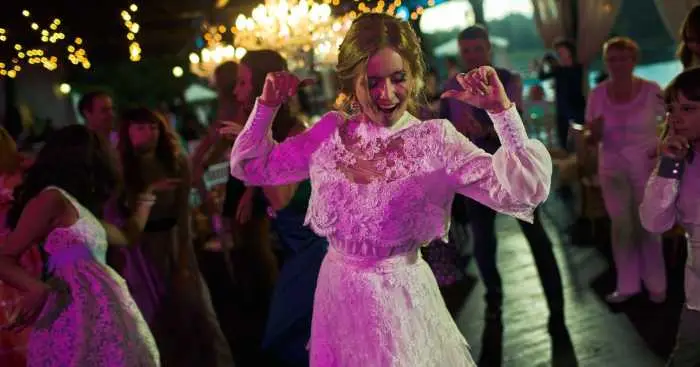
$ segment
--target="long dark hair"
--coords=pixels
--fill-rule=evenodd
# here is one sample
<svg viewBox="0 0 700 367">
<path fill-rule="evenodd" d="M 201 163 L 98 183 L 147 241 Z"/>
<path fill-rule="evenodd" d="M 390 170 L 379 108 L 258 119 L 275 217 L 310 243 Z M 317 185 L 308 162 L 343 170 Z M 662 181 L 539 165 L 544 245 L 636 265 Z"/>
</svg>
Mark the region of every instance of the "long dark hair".
<svg viewBox="0 0 700 367">
<path fill-rule="evenodd" d="M 115 159 L 107 142 L 95 133 L 80 125 L 73 125 L 63 128 L 53 133 L 38 155 L 33 165 L 25 172 L 22 184 L 13 191 L 15 200 L 7 215 L 7 225 L 11 228 L 15 228 L 21 214 L 28 202 L 48 186 L 56 186 L 66 191 L 98 218 L 102 217 L 104 203 L 112 196 L 119 184 L 119 176 Z"/>
<path fill-rule="evenodd" d="M 680 60 L 685 68 L 691 67 L 693 62 L 693 53 L 687 45 L 689 38 L 694 38 L 694 41 L 700 43 L 700 3 L 691 9 L 686 16 L 680 29 L 680 43 L 677 52 L 677 56 Z"/>
<path fill-rule="evenodd" d="M 283 71 L 287 71 L 287 62 L 278 52 L 271 50 L 258 50 L 254 51 L 250 51 L 239 61 L 250 69 L 252 75 L 251 80 L 252 90 L 251 99 L 261 95 L 267 74 L 272 72 Z M 273 138 L 277 141 L 281 141 L 285 139 L 291 130 L 299 121 L 292 115 L 289 108 L 285 103 L 279 110 L 272 127 Z M 247 116 L 251 111 L 244 111 Z M 252 106 L 252 101 L 248 104 Z"/>
<path fill-rule="evenodd" d="M 168 174 L 174 176 L 179 173 L 179 163 L 183 153 L 176 134 L 164 116 L 147 108 L 140 107 L 124 111 L 121 116 L 118 149 L 121 161 L 120 162 L 124 177 L 124 184 L 128 199 L 142 191 L 148 183 L 143 180 L 139 157 L 129 137 L 129 127 L 134 124 L 152 124 L 158 126 L 159 135 L 155 150 L 156 159 L 164 166 Z"/>
</svg>

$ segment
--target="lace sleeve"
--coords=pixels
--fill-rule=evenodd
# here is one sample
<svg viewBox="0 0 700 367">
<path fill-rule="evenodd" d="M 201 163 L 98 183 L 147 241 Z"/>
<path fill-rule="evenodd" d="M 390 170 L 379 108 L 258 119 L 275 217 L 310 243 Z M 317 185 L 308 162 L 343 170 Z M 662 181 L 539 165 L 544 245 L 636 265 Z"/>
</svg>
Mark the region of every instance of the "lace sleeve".
<svg viewBox="0 0 700 367">
<path fill-rule="evenodd" d="M 339 113 L 332 112 L 325 115 L 311 128 L 302 133 L 287 139 L 282 143 L 278 143 L 272 139 L 271 125 L 278 109 L 265 106 L 257 102 L 243 130 L 236 140 L 231 153 L 230 159 L 231 175 L 253 186 L 282 185 L 301 181 L 309 177 L 309 164 L 311 156 L 325 139 L 335 130 L 342 117 Z"/>
<path fill-rule="evenodd" d="M 551 183 L 552 165 L 551 158 L 545 146 L 540 142 L 533 139 L 528 139 L 516 108 L 512 108 L 497 115 L 490 115 L 503 146 L 492 156 L 476 146 L 456 130 L 449 121 L 445 123 L 444 159 L 448 176 L 455 181 L 456 191 L 498 211 L 532 223 L 534 209 L 548 197 Z"/>
<path fill-rule="evenodd" d="M 639 210 L 641 222 L 644 228 L 649 231 L 655 233 L 661 233 L 671 229 L 676 223 L 677 217 L 676 202 L 678 198 L 680 181 L 683 171 L 683 163 L 674 161 L 663 156 L 660 161 L 659 165 L 649 179 L 646 186 L 643 200 Z"/>
</svg>

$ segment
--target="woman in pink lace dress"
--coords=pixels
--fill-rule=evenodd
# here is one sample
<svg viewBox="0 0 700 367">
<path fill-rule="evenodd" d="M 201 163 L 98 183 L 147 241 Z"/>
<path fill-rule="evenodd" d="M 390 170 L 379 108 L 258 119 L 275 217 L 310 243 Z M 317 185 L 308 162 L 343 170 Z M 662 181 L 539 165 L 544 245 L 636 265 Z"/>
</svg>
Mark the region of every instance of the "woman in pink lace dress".
<svg viewBox="0 0 700 367">
<path fill-rule="evenodd" d="M 15 191 L 14 203 L 8 214 L 8 223 L 13 231 L 0 239 L 0 280 L 21 291 L 22 299 L 12 318 L 12 328 L 21 329 L 31 325 L 27 354 L 28 366 L 57 367 L 100 366 L 111 367 L 150 367 L 159 365 L 159 354 L 150 331 L 127 289 L 125 281 L 105 264 L 106 244 L 123 245 L 135 243 L 144 227 L 154 201 L 153 191 L 159 187 L 172 187 L 173 182 L 163 181 L 150 185 L 139 198 L 137 208 L 122 229 L 99 220 L 96 216 L 103 212 L 101 207 L 114 190 L 118 176 L 110 157 L 107 143 L 83 126 L 75 125 L 57 131 L 43 148 L 33 166 L 27 171 L 23 183 Z M 47 272 L 43 281 L 34 277 L 17 263 L 18 258 L 35 243 L 41 243 L 40 247 L 47 257 Z"/>
<path fill-rule="evenodd" d="M 312 191 L 306 221 L 317 234 L 328 238 L 330 246 L 320 272 L 315 295 L 310 352 L 311 366 L 474 366 L 467 343 L 449 314 L 430 268 L 421 258 L 418 249 L 434 240 L 446 236 L 453 197 L 458 192 L 502 212 L 531 221 L 533 209 L 548 196 L 551 176 L 551 159 L 544 145 L 527 137 L 519 116 L 492 68 L 484 67 L 457 78 L 465 90 L 450 92 L 442 97 L 458 99 L 489 111 L 503 146 L 493 155 L 484 152 L 459 134 L 447 120 L 420 121 L 406 110 L 414 110 L 424 70 L 418 38 L 408 23 L 385 14 L 366 14 L 356 19 L 340 47 L 337 69 L 341 90 L 352 102 L 352 115 L 332 111 L 303 133 L 277 144 L 271 137 L 270 126 L 278 107 L 303 83 L 291 74 L 282 72 L 268 75 L 265 87 L 231 153 L 231 173 L 251 185 L 282 185 L 311 178 Z"/>
</svg>

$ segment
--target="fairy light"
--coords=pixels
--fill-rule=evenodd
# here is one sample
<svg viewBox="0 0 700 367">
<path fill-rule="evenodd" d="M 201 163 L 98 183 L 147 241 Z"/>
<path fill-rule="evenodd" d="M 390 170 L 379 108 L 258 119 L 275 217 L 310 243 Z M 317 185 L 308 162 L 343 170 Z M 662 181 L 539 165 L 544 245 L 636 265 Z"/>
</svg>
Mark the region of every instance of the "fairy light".
<svg viewBox="0 0 700 367">
<path fill-rule="evenodd" d="M 50 71 L 58 69 L 58 57 L 49 54 L 41 48 L 25 48 L 21 43 L 14 43 L 15 57 L 11 58 L 11 63 L 0 62 L 0 76 L 6 76 L 11 78 L 15 78 L 25 65 L 40 65 Z M 44 27 L 40 26 L 32 17 L 30 11 L 25 9 L 21 11 L 22 16 L 27 19 L 28 25 L 32 30 L 37 32 L 37 36 L 40 41 L 44 43 L 58 43 L 66 39 L 66 34 L 61 31 L 61 26 L 62 22 L 60 18 L 56 17 L 52 19 L 51 23 Z M 75 41 L 66 47 L 68 54 L 68 58 L 74 65 L 79 65 L 88 70 L 91 66 L 84 48 L 77 45 L 82 45 L 83 40 L 78 37 L 73 40 Z M 8 36 L 7 32 L 4 28 L 0 28 L 0 42 L 4 42 L 8 41 Z"/>
<path fill-rule="evenodd" d="M 136 39 L 136 35 L 140 31 L 140 26 L 135 20 L 135 14 L 138 10 L 138 6 L 135 4 L 131 4 L 127 10 L 122 10 L 120 14 L 127 32 L 126 39 L 130 41 L 129 48 L 130 61 L 137 62 L 141 60 L 141 48 L 139 44 Z"/>
<path fill-rule="evenodd" d="M 405 6 L 402 8 L 402 0 L 378 0 L 374 6 L 368 6 L 366 0 L 354 0 L 357 4 L 356 8 L 350 12 L 354 14 L 352 15 L 352 19 L 356 18 L 358 14 L 367 13 L 383 13 L 407 20 L 408 17 L 412 20 L 418 20 L 422 15 L 426 9 L 435 6 L 437 2 L 436 0 L 428 0 L 425 7 L 419 6 L 409 13 L 405 12 L 407 10 Z M 337 6 L 341 3 L 337 0 L 324 0 L 323 2 Z"/>
</svg>

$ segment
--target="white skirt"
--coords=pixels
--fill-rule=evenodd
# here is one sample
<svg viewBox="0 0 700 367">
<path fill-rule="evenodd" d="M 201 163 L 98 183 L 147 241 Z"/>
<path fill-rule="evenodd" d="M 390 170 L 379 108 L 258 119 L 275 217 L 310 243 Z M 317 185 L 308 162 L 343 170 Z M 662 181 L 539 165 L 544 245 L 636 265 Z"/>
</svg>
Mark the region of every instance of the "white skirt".
<svg viewBox="0 0 700 367">
<path fill-rule="evenodd" d="M 470 354 L 468 345 L 448 311 L 440 292 L 433 273 L 417 251 L 384 259 L 373 259 L 343 254 L 331 247 L 320 270 L 315 296 L 310 351 L 311 367 L 468 367 L 475 366 Z"/>
</svg>

